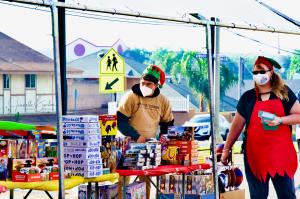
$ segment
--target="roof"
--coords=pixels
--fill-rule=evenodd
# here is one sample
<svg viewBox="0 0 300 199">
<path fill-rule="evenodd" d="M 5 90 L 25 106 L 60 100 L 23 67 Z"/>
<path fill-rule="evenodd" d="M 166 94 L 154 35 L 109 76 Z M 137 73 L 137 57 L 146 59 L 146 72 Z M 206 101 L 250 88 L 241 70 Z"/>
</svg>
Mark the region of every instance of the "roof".
<svg viewBox="0 0 300 199">
<path fill-rule="evenodd" d="M 48 57 L 21 43 L 5 34 L 0 31 L 0 73 L 18 73 L 22 74 L 27 73 L 54 73 L 54 64 L 53 60 Z M 81 73 L 83 72 L 79 69 L 68 67 L 67 72 L 70 73 Z"/>
</svg>

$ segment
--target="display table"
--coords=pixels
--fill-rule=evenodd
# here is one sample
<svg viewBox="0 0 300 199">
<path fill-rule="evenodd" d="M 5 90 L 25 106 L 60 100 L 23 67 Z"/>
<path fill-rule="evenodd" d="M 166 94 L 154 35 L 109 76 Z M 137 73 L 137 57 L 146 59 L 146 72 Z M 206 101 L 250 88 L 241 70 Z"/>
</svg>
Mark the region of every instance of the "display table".
<svg viewBox="0 0 300 199">
<path fill-rule="evenodd" d="M 197 165 L 188 166 L 178 165 L 168 165 L 158 166 L 158 167 L 154 169 L 142 170 L 117 170 L 117 174 L 118 172 L 120 176 L 146 176 L 150 182 L 156 189 L 156 198 L 158 197 L 158 193 L 160 192 L 158 185 L 158 176 L 174 173 L 182 174 L 182 185 L 183 189 L 182 198 L 184 198 L 184 196 L 185 174 L 198 170 L 205 170 L 210 168 L 211 166 L 208 164 L 201 164 Z M 125 178 L 123 178 L 123 198 L 126 198 L 126 191 L 125 186 L 126 188 Z M 156 177 L 156 184 L 154 183 L 150 177 Z"/>
<path fill-rule="evenodd" d="M 54 180 L 50 181 L 30 182 L 20 182 L 4 181 L 0 181 L 0 185 L 4 186 L 11 190 L 11 194 L 10 198 L 13 198 L 13 190 L 18 188 L 21 189 L 30 189 L 29 191 L 24 198 L 26 199 L 30 194 L 33 190 L 38 190 L 43 191 L 50 197 L 48 198 L 52 198 L 48 191 L 58 191 L 59 189 L 59 181 L 57 180 Z M 81 184 L 88 183 L 89 183 L 90 186 L 92 182 L 95 182 L 97 187 L 98 182 L 102 182 L 109 181 L 114 182 L 119 179 L 119 174 L 117 173 L 113 173 L 111 174 L 107 174 L 94 178 L 85 178 L 78 176 L 73 176 L 70 178 L 64 180 L 64 184 L 65 190 L 71 189 Z"/>
</svg>

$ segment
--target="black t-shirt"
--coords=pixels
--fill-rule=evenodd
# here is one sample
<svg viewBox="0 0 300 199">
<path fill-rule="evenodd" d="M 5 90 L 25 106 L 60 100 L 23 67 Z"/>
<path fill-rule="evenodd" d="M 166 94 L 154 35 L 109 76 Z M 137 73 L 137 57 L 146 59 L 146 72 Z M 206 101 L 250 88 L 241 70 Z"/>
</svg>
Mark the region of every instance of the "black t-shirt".
<svg viewBox="0 0 300 199">
<path fill-rule="evenodd" d="M 237 112 L 241 115 L 246 119 L 246 128 L 247 128 L 250 121 L 251 116 L 256 100 L 256 96 L 255 89 L 251 89 L 251 90 L 246 91 L 241 97 L 238 103 L 237 108 Z M 281 100 L 284 108 L 285 114 L 285 115 L 289 115 L 291 109 L 297 99 L 296 95 L 293 92 L 288 86 L 286 86 L 288 90 L 288 99 L 290 100 Z M 272 91 L 270 94 L 270 99 L 274 99 L 278 98 Z M 259 100 L 261 100 L 260 96 L 259 95 Z"/>
</svg>

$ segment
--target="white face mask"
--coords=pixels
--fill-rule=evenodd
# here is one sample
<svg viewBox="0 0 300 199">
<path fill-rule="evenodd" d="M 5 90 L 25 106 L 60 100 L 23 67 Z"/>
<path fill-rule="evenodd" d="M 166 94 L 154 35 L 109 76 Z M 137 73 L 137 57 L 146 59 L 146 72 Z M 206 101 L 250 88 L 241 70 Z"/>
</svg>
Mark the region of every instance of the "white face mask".
<svg viewBox="0 0 300 199">
<path fill-rule="evenodd" d="M 259 85 L 264 85 L 268 83 L 270 79 L 269 75 L 267 74 L 255 74 L 257 75 L 253 75 L 253 78 L 255 82 Z"/>
<path fill-rule="evenodd" d="M 146 86 L 141 86 L 140 84 L 140 88 L 141 92 L 144 97 L 149 96 L 151 96 L 153 92 L 152 89 Z"/>
</svg>

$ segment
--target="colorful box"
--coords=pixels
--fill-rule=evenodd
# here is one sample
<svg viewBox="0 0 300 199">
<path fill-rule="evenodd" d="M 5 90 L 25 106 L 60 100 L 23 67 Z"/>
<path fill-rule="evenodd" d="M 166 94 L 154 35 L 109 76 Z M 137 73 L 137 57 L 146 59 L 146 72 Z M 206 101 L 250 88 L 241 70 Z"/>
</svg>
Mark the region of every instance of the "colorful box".
<svg viewBox="0 0 300 199">
<path fill-rule="evenodd" d="M 83 148 L 96 147 L 100 147 L 101 145 L 101 140 L 97 141 L 90 140 L 90 141 L 74 140 L 64 140 L 63 145 L 64 143 L 64 147 L 72 147 Z"/>
<path fill-rule="evenodd" d="M 101 175 L 103 175 L 102 169 L 101 171 L 95 171 L 87 172 L 83 171 L 85 172 L 81 172 L 73 171 L 72 174 L 74 176 L 81 176 L 85 178 L 92 178 L 97 177 Z"/>
<path fill-rule="evenodd" d="M 92 135 L 97 134 L 95 135 L 100 135 L 100 129 L 96 128 L 92 129 L 64 129 L 63 131 L 63 135 Z"/>
<path fill-rule="evenodd" d="M 79 153 L 64 153 L 64 158 L 67 159 L 73 159 L 82 160 L 86 159 L 84 160 L 93 159 L 99 159 L 101 158 L 101 154 L 98 152 L 91 152 L 93 153 L 86 152 L 83 152 Z"/>
<path fill-rule="evenodd" d="M 62 123 L 62 128 L 67 129 L 96 129 L 98 128 L 99 130 L 100 126 L 99 123 Z"/>
<path fill-rule="evenodd" d="M 0 180 L 2 181 L 6 181 L 8 174 L 8 168 L 7 170 L 8 162 L 8 158 L 0 158 Z"/>
<path fill-rule="evenodd" d="M 144 182 L 135 182 L 126 186 L 126 199 L 146 199 L 146 183 Z"/>
<path fill-rule="evenodd" d="M 115 115 L 100 115 L 99 117 L 99 121 L 101 128 L 100 127 L 102 136 L 109 136 L 116 135 L 117 133 L 117 116 Z"/>
<path fill-rule="evenodd" d="M 101 135 L 66 135 L 62 137 L 66 140 L 74 140 L 89 141 L 91 140 L 96 141 L 101 141 Z"/>
<path fill-rule="evenodd" d="M 103 167 L 102 165 L 65 165 L 65 170 L 68 170 L 72 172 L 83 172 L 87 171 L 85 172 L 96 171 L 100 171 L 104 168 Z"/>
<path fill-rule="evenodd" d="M 118 199 L 119 194 L 118 189 L 118 184 L 113 184 L 111 185 L 106 185 L 100 186 L 98 190 L 99 194 L 99 198 L 102 199 Z"/>
<path fill-rule="evenodd" d="M 65 158 L 64 161 L 65 165 L 102 165 L 102 159 L 73 159 Z"/>
<path fill-rule="evenodd" d="M 64 115 L 66 116 L 62 116 L 62 122 L 65 123 L 98 123 L 98 116 L 96 115 Z"/>
</svg>

